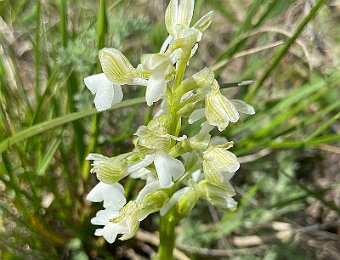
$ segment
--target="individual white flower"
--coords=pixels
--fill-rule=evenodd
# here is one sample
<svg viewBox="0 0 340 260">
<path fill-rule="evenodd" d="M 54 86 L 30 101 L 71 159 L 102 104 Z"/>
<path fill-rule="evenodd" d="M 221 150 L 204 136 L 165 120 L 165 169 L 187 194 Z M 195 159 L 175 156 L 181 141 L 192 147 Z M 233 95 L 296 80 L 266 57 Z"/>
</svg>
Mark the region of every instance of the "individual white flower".
<svg viewBox="0 0 340 260">
<path fill-rule="evenodd" d="M 165 95 L 167 86 L 167 82 L 169 78 L 174 71 L 174 68 L 171 60 L 169 56 L 161 53 L 155 54 L 146 54 L 142 56 L 141 60 L 142 68 L 146 70 L 151 72 L 150 78 L 148 79 L 145 99 L 146 99 L 147 105 L 151 106 L 155 102 L 161 99 Z"/>
<path fill-rule="evenodd" d="M 221 187 L 225 181 L 229 181 L 233 176 L 240 166 L 239 162 L 237 160 L 236 156 L 225 148 L 213 146 L 210 146 L 203 154 L 203 168 L 205 179 L 216 186 Z"/>
<path fill-rule="evenodd" d="M 147 126 L 140 126 L 135 134 L 137 138 L 134 143 L 139 152 L 143 154 L 154 154 L 160 150 L 167 151 L 172 147 L 170 147 L 173 140 L 178 141 L 182 141 L 188 138 L 184 135 L 183 137 L 178 137 L 168 134 L 169 128 L 169 117 L 166 115 L 159 115 L 150 121 Z"/>
<path fill-rule="evenodd" d="M 173 181 L 175 181 L 179 178 L 184 174 L 185 170 L 183 163 L 179 160 L 174 158 L 166 153 L 162 150 L 155 150 L 153 154 L 149 154 L 145 156 L 145 159 L 141 162 L 146 161 L 145 166 L 148 162 L 149 164 L 154 163 L 155 168 L 158 179 L 160 184 L 162 188 L 166 188 L 170 187 L 174 184 Z M 152 171 L 146 170 L 147 171 L 142 171 L 135 171 L 135 173 L 141 175 L 135 175 L 133 172 L 134 177 L 144 177 L 146 180 Z M 150 179 L 153 180 L 153 178 Z"/>
<path fill-rule="evenodd" d="M 167 153 L 171 147 L 172 140 L 179 141 L 177 142 L 183 141 L 187 138 L 186 136 L 180 137 L 173 136 L 168 133 L 169 121 L 167 115 L 161 115 L 157 117 L 150 121 L 148 125 L 139 127 L 136 133 L 137 139 L 135 139 L 135 145 L 140 153 L 151 156 L 155 167 L 158 178 L 162 187 L 167 187 L 173 185 L 173 181 L 177 180 L 184 172 L 184 167 L 182 162 L 178 160 L 167 154 Z"/>
<path fill-rule="evenodd" d="M 87 160 L 93 160 L 92 166 L 91 173 L 96 173 L 98 180 L 107 184 L 112 184 L 124 178 L 130 174 L 136 175 L 143 171 L 147 171 L 146 167 L 150 165 L 154 159 L 147 155 L 143 158 L 139 158 L 139 153 L 132 153 L 122 154 L 112 158 L 97 154 L 92 153 L 87 156 Z"/>
<path fill-rule="evenodd" d="M 202 37 L 202 33 L 208 28 L 212 21 L 212 16 L 213 12 L 210 12 L 197 21 L 193 27 L 190 27 L 194 9 L 194 0 L 180 0 L 180 2 L 177 0 L 171 0 L 167 8 L 165 15 L 165 19 L 166 27 L 169 33 L 168 37 L 163 44 L 160 51 L 161 53 L 165 52 L 170 44 L 175 40 L 179 38 L 189 39 L 193 39 L 193 43 L 194 49 L 191 54 L 193 56 L 196 51 L 198 46 L 195 45 L 195 43 L 200 41 Z"/>
<path fill-rule="evenodd" d="M 239 119 L 239 114 L 235 107 L 226 97 L 221 94 L 219 90 L 213 90 L 206 96 L 205 103 L 205 115 L 209 124 L 215 126 L 217 126 L 219 131 L 224 131 L 230 122 L 236 123 Z"/>
<path fill-rule="evenodd" d="M 87 200 L 94 202 L 103 202 L 104 208 L 109 208 L 113 210 L 118 211 L 124 206 L 126 202 L 126 198 L 124 196 L 124 189 L 122 185 L 118 183 L 112 184 L 106 184 L 102 182 L 99 182 L 89 193 L 87 196 Z"/>
<path fill-rule="evenodd" d="M 87 87 L 95 97 L 94 101 L 96 109 L 99 111 L 107 110 L 113 105 L 122 101 L 123 95 L 121 85 L 128 84 L 134 84 L 136 80 L 136 71 L 126 57 L 119 51 L 113 48 L 105 48 L 99 51 L 99 59 L 104 73 L 94 75 L 84 78 L 84 82 Z"/>
<path fill-rule="evenodd" d="M 118 103 L 122 101 L 123 95 L 121 86 L 112 82 L 106 77 L 104 73 L 94 75 L 84 78 L 84 82 L 87 87 L 95 97 L 94 102 L 95 106 L 98 111 L 108 110 L 113 105 Z"/>
<path fill-rule="evenodd" d="M 217 186 L 212 184 L 206 180 L 202 180 L 198 185 L 200 189 L 202 196 L 202 198 L 206 200 L 211 204 L 216 207 L 224 209 L 235 209 L 237 205 L 237 202 L 231 197 L 235 195 L 235 192 L 233 188 L 229 182 L 225 181 L 222 186 Z"/>
<path fill-rule="evenodd" d="M 111 158 L 98 154 L 90 153 L 86 158 L 86 160 L 91 160 L 94 162 L 90 165 L 92 166 L 91 173 L 96 173 L 98 180 L 108 184 L 112 184 L 124 178 L 128 175 L 126 158 L 129 154 L 124 154 Z"/>
<path fill-rule="evenodd" d="M 155 154 L 154 163 L 159 181 L 161 186 L 164 187 L 168 187 L 173 185 L 173 181 L 175 181 L 181 177 L 184 174 L 185 170 L 183 163 L 177 159 L 174 158 L 162 151 L 159 151 Z"/>
<path fill-rule="evenodd" d="M 97 236 L 103 236 L 109 243 L 113 243 L 116 239 L 119 234 L 124 235 L 118 239 L 125 240 L 129 239 L 135 235 L 139 226 L 139 220 L 137 219 L 137 215 L 139 208 L 135 201 L 131 201 L 123 207 L 120 211 L 118 217 L 115 212 L 109 209 L 102 212 L 92 220 L 92 223 L 98 225 L 104 225 L 104 228 L 96 229 L 95 234 Z"/>
<path fill-rule="evenodd" d="M 189 117 L 189 123 L 191 124 L 205 117 L 210 125 L 217 126 L 219 131 L 224 131 L 229 124 L 230 121 L 234 123 L 238 121 L 240 117 L 239 112 L 245 114 L 251 115 L 255 114 L 254 108 L 246 103 L 240 100 L 229 100 L 223 95 L 221 93 L 219 89 L 219 85 L 215 79 L 211 87 L 211 91 L 206 94 L 205 99 L 205 108 L 197 109 L 193 111 Z"/>
</svg>

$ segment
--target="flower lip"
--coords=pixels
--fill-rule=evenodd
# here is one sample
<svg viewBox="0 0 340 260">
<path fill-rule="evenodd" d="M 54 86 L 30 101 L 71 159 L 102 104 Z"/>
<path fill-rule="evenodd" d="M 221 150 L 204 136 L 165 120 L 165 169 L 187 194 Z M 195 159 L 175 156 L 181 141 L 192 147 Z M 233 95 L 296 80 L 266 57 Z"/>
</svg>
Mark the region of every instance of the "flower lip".
<svg viewBox="0 0 340 260">
<path fill-rule="evenodd" d="M 114 84 L 106 77 L 104 73 L 101 73 L 84 78 L 84 82 L 87 87 L 95 97 L 94 101 L 96 109 L 99 111 L 103 111 L 109 109 L 113 105 L 119 103 L 123 99 L 123 95 L 122 90 L 120 85 Z"/>
</svg>

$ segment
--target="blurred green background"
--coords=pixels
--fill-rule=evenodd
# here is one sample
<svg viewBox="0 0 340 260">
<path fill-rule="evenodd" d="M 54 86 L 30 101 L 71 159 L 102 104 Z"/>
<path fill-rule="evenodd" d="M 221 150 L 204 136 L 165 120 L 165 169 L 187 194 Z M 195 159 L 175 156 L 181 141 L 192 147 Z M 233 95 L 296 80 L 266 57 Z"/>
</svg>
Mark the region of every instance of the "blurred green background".
<svg viewBox="0 0 340 260">
<path fill-rule="evenodd" d="M 196 0 L 194 22 L 210 10 L 215 10 L 213 23 L 204 35 L 198 52 L 190 63 L 188 75 L 206 66 L 213 68 L 220 83 L 254 80 L 252 87 L 231 88 L 224 90 L 227 97 L 244 99 L 255 107 L 257 113 L 229 127 L 222 135 L 235 142 L 234 151 L 243 165 L 232 180 L 237 192 L 238 209 L 233 212 L 219 211 L 200 201 L 189 216 L 179 223 L 176 258 L 181 259 L 339 259 L 340 165 L 340 67 L 340 1 L 304 0 L 300 1 L 286 0 Z M 154 254 L 158 243 L 158 215 L 153 215 L 143 222 L 136 238 L 111 245 L 93 235 L 94 228 L 89 222 L 101 205 L 92 205 L 84 199 L 97 180 L 89 174 L 90 164 L 84 160 L 88 152 L 98 152 L 111 156 L 132 149 L 132 136 L 139 125 L 148 123 L 154 111 L 143 103 L 144 88 L 129 86 L 123 88 L 125 101 L 111 111 L 97 114 L 93 107 L 93 97 L 83 84 L 83 78 L 101 71 L 96 52 L 104 46 L 120 49 L 136 66 L 142 53 L 158 52 L 167 35 L 164 23 L 164 12 L 168 1 L 124 0 L 113 1 L 57 0 L 0 0 L 0 239 L 0 259 L 148 259 Z M 134 197 L 144 184 L 126 178 L 123 182 L 130 198 Z M 184 125 L 183 131 L 196 131 Z"/>
</svg>

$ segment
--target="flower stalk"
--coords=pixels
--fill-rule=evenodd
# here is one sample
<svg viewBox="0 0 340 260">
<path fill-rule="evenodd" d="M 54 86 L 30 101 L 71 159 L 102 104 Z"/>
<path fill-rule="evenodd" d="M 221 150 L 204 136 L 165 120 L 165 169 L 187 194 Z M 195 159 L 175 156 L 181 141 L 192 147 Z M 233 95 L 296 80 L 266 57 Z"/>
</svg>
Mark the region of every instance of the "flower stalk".
<svg viewBox="0 0 340 260">
<path fill-rule="evenodd" d="M 160 234 L 160 244 L 158 250 L 158 252 L 154 259 L 157 260 L 165 259 L 169 259 L 169 260 L 173 259 L 173 252 L 175 245 L 175 228 L 177 223 L 171 215 L 172 214 L 168 214 L 160 217 L 160 226 L 159 230 Z"/>
</svg>

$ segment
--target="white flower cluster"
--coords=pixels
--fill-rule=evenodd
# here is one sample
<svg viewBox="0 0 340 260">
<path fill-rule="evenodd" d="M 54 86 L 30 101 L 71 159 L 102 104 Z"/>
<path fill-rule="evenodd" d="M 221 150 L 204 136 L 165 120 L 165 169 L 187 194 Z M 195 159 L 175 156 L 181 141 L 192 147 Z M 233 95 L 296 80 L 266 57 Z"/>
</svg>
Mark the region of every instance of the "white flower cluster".
<svg viewBox="0 0 340 260">
<path fill-rule="evenodd" d="M 172 214 L 179 219 L 188 213 L 200 197 L 215 206 L 224 209 L 234 209 L 237 204 L 231 197 L 236 194 L 229 182 L 240 166 L 235 155 L 228 150 L 234 145 L 222 137 L 211 137 L 210 133 L 215 126 L 220 131 L 224 131 L 230 122 L 235 123 L 240 119 L 239 113 L 254 114 L 254 108 L 240 100 L 229 100 L 221 94 L 219 85 L 210 69 L 206 68 L 183 80 L 184 71 L 190 59 L 196 52 L 203 33 L 212 22 L 212 12 L 205 15 L 190 28 L 194 7 L 194 0 L 171 0 L 165 14 L 165 23 L 169 34 L 159 53 L 142 55 L 141 64 L 134 68 L 128 60 L 119 50 L 104 47 L 99 53 L 103 73 L 85 78 L 84 83 L 95 96 L 94 102 L 97 110 L 106 110 L 123 99 L 122 84 L 146 86 L 145 100 L 149 106 L 162 99 L 162 110 L 145 126 L 140 126 L 135 134 L 134 151 L 111 158 L 98 154 L 90 154 L 87 159 L 93 161 L 91 172 L 96 174 L 99 182 L 88 195 L 87 199 L 93 202 L 103 202 L 104 210 L 99 211 L 92 221 L 93 225 L 101 225 L 105 227 L 96 230 L 95 235 L 102 236 L 110 243 L 114 242 L 119 234 L 121 240 L 129 239 L 136 233 L 140 222 L 150 214 L 159 211 L 161 215 Z M 123 186 L 117 182 L 128 176 L 145 180 L 146 184 L 135 199 L 126 203 Z M 190 125 L 201 119 L 201 130 L 195 135 L 190 137 L 184 136 L 178 137 L 182 118 L 187 119 Z"/>
</svg>

